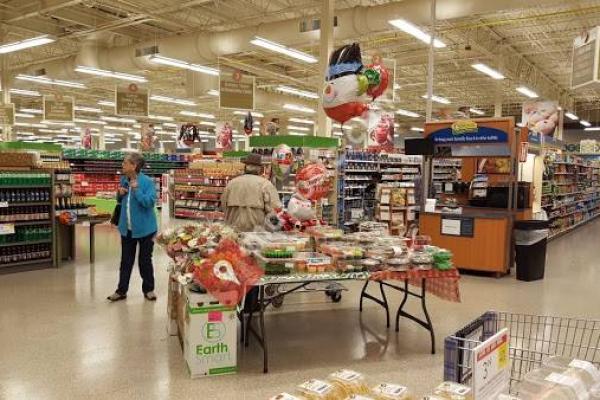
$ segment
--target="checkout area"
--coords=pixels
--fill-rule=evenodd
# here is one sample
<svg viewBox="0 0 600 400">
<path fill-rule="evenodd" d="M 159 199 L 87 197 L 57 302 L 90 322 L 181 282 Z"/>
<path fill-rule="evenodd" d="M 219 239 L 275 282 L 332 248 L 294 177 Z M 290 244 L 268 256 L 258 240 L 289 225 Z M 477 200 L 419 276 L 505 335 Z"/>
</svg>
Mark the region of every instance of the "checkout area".
<svg viewBox="0 0 600 400">
<path fill-rule="evenodd" d="M 432 244 L 452 250 L 455 265 L 461 269 L 491 273 L 498 277 L 508 273 L 513 262 L 512 245 L 512 233 L 514 221 L 532 218 L 532 183 L 518 182 L 519 161 L 518 156 L 522 140 L 516 131 L 513 117 L 431 122 L 425 125 L 424 140 L 420 150 L 425 162 L 424 182 L 430 189 L 426 203 L 419 216 L 420 234 L 431 236 Z M 461 168 L 454 182 L 447 182 L 442 185 L 434 184 L 432 166 L 437 158 L 450 159 L 461 158 Z M 406 145 L 408 153 L 411 146 Z"/>
</svg>

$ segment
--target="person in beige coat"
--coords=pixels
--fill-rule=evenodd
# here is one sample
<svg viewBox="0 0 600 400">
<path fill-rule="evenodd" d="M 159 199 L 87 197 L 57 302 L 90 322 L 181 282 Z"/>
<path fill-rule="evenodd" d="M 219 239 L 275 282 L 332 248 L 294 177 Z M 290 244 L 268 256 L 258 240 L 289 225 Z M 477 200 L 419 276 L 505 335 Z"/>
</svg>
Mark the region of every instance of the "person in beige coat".
<svg viewBox="0 0 600 400">
<path fill-rule="evenodd" d="M 268 180 L 260 176 L 263 170 L 261 160 L 261 156 L 257 154 L 251 154 L 242 160 L 245 165 L 245 173 L 235 178 L 229 182 L 224 191 L 221 198 L 221 206 L 225 214 L 225 222 L 240 232 L 249 232 L 257 230 L 261 230 L 264 225 L 266 216 L 271 213 L 278 212 L 282 207 L 278 192 L 273 184 Z"/>
</svg>

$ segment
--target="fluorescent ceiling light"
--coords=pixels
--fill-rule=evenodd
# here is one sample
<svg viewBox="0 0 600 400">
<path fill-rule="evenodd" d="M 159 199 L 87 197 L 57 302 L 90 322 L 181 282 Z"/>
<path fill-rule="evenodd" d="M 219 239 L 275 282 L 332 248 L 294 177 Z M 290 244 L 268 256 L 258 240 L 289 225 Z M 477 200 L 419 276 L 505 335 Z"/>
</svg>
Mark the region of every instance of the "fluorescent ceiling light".
<svg viewBox="0 0 600 400">
<path fill-rule="evenodd" d="M 39 132 L 46 133 L 63 133 L 67 132 L 67 129 L 39 129 Z"/>
<path fill-rule="evenodd" d="M 570 112 L 565 112 L 565 116 L 574 121 L 576 121 L 580 118 L 578 116 Z"/>
<path fill-rule="evenodd" d="M 166 96 L 158 95 L 152 95 L 150 98 L 151 100 L 168 103 L 175 104 L 186 105 L 191 106 L 195 106 L 196 104 L 195 102 L 188 100 L 170 97 Z"/>
<path fill-rule="evenodd" d="M 206 143 L 210 141 L 207 139 L 201 139 L 202 144 L 203 143 Z"/>
<path fill-rule="evenodd" d="M 80 88 L 82 89 L 87 87 L 84 84 L 77 82 L 53 79 L 43 76 L 35 76 L 20 74 L 16 76 L 16 79 L 21 80 L 44 84 L 69 87 L 76 88 Z"/>
<path fill-rule="evenodd" d="M 298 118 L 293 117 L 288 119 L 289 122 L 300 123 L 314 125 L 315 123 L 315 122 L 311 120 Z"/>
<path fill-rule="evenodd" d="M 44 35 L 36 37 L 27 39 L 2 45 L 0 45 L 0 54 L 4 54 L 13 52 L 25 49 L 43 45 L 55 42 L 54 38 L 48 35 Z"/>
<path fill-rule="evenodd" d="M 410 129 L 411 131 L 420 132 L 424 132 L 424 129 L 419 127 L 411 127 Z"/>
<path fill-rule="evenodd" d="M 407 110 L 402 109 L 398 109 L 397 111 L 396 109 L 396 114 L 416 118 L 420 117 L 421 116 L 417 113 Z"/>
<path fill-rule="evenodd" d="M 76 111 L 86 112 L 95 113 L 103 113 L 103 110 L 98 108 L 82 106 L 75 106 L 74 109 Z"/>
<path fill-rule="evenodd" d="M 516 91 L 530 98 L 537 98 L 539 97 L 537 93 L 524 86 L 521 86 L 516 88 Z"/>
<path fill-rule="evenodd" d="M 335 128 L 345 130 L 352 130 L 352 127 L 348 126 L 349 125 L 333 124 L 333 128 Z"/>
<path fill-rule="evenodd" d="M 166 121 L 174 121 L 174 118 L 169 116 L 152 115 L 148 115 L 148 118 L 157 120 Z"/>
<path fill-rule="evenodd" d="M 396 19 L 388 21 L 390 24 L 406 33 L 411 35 L 425 43 L 429 45 L 431 40 L 431 36 L 423 31 L 415 25 L 403 19 Z M 441 41 L 435 38 L 433 44 L 437 48 L 441 48 L 446 47 L 446 44 Z"/>
<path fill-rule="evenodd" d="M 97 102 L 99 103 L 97 104 L 104 106 L 111 107 L 115 107 L 115 102 L 110 101 L 106 101 L 102 100 Z"/>
<path fill-rule="evenodd" d="M 600 131 L 600 127 L 596 126 L 598 127 L 588 127 L 584 128 L 584 131 Z"/>
<path fill-rule="evenodd" d="M 35 118 L 35 116 L 31 114 L 25 113 L 15 113 L 15 117 L 30 118 Z"/>
<path fill-rule="evenodd" d="M 401 85 L 397 83 L 394 83 L 393 86 L 393 90 L 397 90 L 401 89 Z"/>
<path fill-rule="evenodd" d="M 443 104 L 449 104 L 451 103 L 450 100 L 440 96 L 433 95 L 431 99 L 432 99 L 432 101 Z M 421 97 L 428 100 L 428 96 L 426 94 Z"/>
<path fill-rule="evenodd" d="M 580 120 L 580 124 L 586 127 L 591 127 L 591 123 L 586 120 Z"/>
<path fill-rule="evenodd" d="M 184 110 L 185 111 L 180 111 L 180 114 L 183 115 L 196 117 L 200 118 L 211 119 L 215 119 L 216 117 L 212 114 L 203 113 Z"/>
<path fill-rule="evenodd" d="M 32 132 L 18 131 L 20 132 L 17 132 L 18 135 L 23 136 L 34 136 L 36 135 Z"/>
<path fill-rule="evenodd" d="M 215 76 L 219 76 L 219 70 L 217 69 L 200 65 L 186 62 L 184 61 L 166 57 L 159 55 L 152 55 L 148 57 L 148 61 L 158 64 L 176 67 Z"/>
<path fill-rule="evenodd" d="M 310 131 L 311 129 L 311 128 L 299 126 L 288 125 L 287 128 L 289 130 L 306 131 Z"/>
<path fill-rule="evenodd" d="M 207 95 L 214 96 L 219 96 L 219 91 L 214 89 L 212 89 L 207 91 Z"/>
<path fill-rule="evenodd" d="M 216 126 L 216 123 L 207 121 L 200 121 L 198 125 L 212 126 Z"/>
<path fill-rule="evenodd" d="M 124 118 L 108 116 L 101 116 L 100 119 L 104 121 L 115 122 L 123 123 L 127 123 L 132 124 L 138 122 L 134 119 L 128 118 Z"/>
<path fill-rule="evenodd" d="M 485 112 L 479 109 L 473 108 L 469 108 L 469 111 L 474 114 L 479 115 L 484 115 L 485 113 Z"/>
<path fill-rule="evenodd" d="M 19 112 L 25 113 L 36 114 L 42 114 L 43 112 L 43 111 L 39 109 L 26 108 L 23 108 L 19 109 Z"/>
<path fill-rule="evenodd" d="M 172 123 L 167 122 L 163 123 L 163 126 L 166 127 L 176 128 L 179 126 L 175 123 Z"/>
<path fill-rule="evenodd" d="M 299 105 L 293 104 L 285 104 L 284 103 L 283 108 L 289 110 L 302 112 L 309 113 L 315 113 L 315 110 L 310 108 Z"/>
<path fill-rule="evenodd" d="M 306 91 L 283 85 L 281 85 L 277 87 L 278 91 L 290 94 L 313 99 L 318 99 L 319 95 L 315 92 Z"/>
<path fill-rule="evenodd" d="M 9 91 L 11 94 L 36 97 L 41 97 L 42 95 L 37 91 L 28 90 L 18 89 L 10 89 Z"/>
<path fill-rule="evenodd" d="M 147 82 L 146 78 L 142 76 L 125 73 L 107 70 L 86 66 L 79 65 L 75 69 L 76 72 L 99 76 L 107 77 L 129 81 L 142 83 Z"/>
<path fill-rule="evenodd" d="M 482 63 L 471 64 L 472 68 L 473 68 L 497 80 L 506 79 L 504 78 L 506 77 L 496 70 Z"/>
<path fill-rule="evenodd" d="M 76 118 L 75 117 L 74 122 L 79 123 L 91 124 L 100 125 L 107 125 L 107 122 L 103 121 L 94 120 L 80 119 Z"/>
<path fill-rule="evenodd" d="M 309 54 L 286 46 L 275 42 L 273 42 L 258 36 L 254 36 L 256 37 L 250 41 L 251 44 L 285 55 L 298 60 L 313 64 L 318 62 L 318 59 Z"/>
<path fill-rule="evenodd" d="M 49 121 L 43 120 L 42 123 L 50 125 L 70 126 L 74 126 L 76 125 L 72 122 L 64 121 Z"/>
<path fill-rule="evenodd" d="M 114 130 L 127 131 L 132 131 L 132 128 L 123 127 L 113 126 L 105 126 L 104 129 Z"/>
<path fill-rule="evenodd" d="M 241 115 L 246 116 L 248 113 L 249 112 L 251 113 L 252 117 L 257 118 L 263 118 L 264 116 L 262 113 L 253 111 L 234 111 L 233 114 L 236 115 Z"/>
<path fill-rule="evenodd" d="M 297 136 L 307 136 L 307 134 L 303 132 L 289 131 L 288 130 L 288 135 Z"/>
</svg>

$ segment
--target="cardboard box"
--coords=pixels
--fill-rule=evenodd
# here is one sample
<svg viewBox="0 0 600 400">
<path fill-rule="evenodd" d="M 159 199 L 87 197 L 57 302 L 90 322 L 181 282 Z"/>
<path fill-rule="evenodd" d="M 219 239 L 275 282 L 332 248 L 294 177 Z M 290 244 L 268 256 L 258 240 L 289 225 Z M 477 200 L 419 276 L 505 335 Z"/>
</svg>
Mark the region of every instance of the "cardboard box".
<svg viewBox="0 0 600 400">
<path fill-rule="evenodd" d="M 237 373 L 237 344 L 238 320 L 235 307 L 222 306 L 215 298 L 208 294 L 200 294 L 192 292 L 186 287 L 184 292 L 186 301 L 183 347 L 185 360 L 192 379 L 193 378 Z"/>
<path fill-rule="evenodd" d="M 177 310 L 177 306 L 180 302 L 179 298 L 181 297 L 181 285 L 174 279 L 170 276 L 168 287 L 168 294 L 167 313 L 168 317 L 167 322 L 167 333 L 172 336 L 178 336 Z"/>
</svg>

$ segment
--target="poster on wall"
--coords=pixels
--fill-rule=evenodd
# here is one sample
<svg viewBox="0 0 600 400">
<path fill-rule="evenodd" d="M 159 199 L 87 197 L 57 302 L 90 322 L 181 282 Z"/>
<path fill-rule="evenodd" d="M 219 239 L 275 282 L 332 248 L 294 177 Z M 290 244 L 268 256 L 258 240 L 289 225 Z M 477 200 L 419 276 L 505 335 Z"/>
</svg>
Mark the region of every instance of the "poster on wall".
<svg viewBox="0 0 600 400">
<path fill-rule="evenodd" d="M 368 125 L 367 129 L 368 137 L 368 146 L 371 148 L 375 148 L 381 150 L 389 150 L 393 149 L 394 143 L 394 116 L 392 113 L 378 112 L 370 112 L 368 118 Z"/>
<path fill-rule="evenodd" d="M 122 116 L 138 116 L 147 117 L 149 114 L 149 95 L 147 89 L 134 83 L 119 85 L 116 86 L 115 102 L 116 106 L 115 113 Z"/>
<path fill-rule="evenodd" d="M 220 108 L 236 109 L 241 110 L 253 110 L 255 103 L 255 77 L 246 75 L 240 71 L 225 68 L 221 70 L 219 77 L 219 99 Z"/>
<path fill-rule="evenodd" d="M 10 126 L 14 125 L 15 121 L 15 107 L 13 103 L 8 103 L 10 104 L 4 104 L 0 105 L 0 125 L 4 125 L 5 126 L 9 125 Z"/>
<path fill-rule="evenodd" d="M 528 129 L 532 133 L 537 135 L 555 138 L 559 138 L 559 128 L 560 112 L 558 102 L 554 101 L 547 101 L 543 100 L 539 101 L 528 101 L 523 103 L 522 118 L 522 122 Z"/>
<path fill-rule="evenodd" d="M 49 121 L 74 122 L 74 102 L 73 97 L 58 95 L 46 95 L 43 99 L 43 110 L 44 120 Z"/>
<path fill-rule="evenodd" d="M 152 152 L 156 151 L 159 146 L 158 138 L 157 138 L 155 129 L 154 124 L 150 123 L 141 123 L 141 129 L 140 150 L 144 152 Z"/>
<path fill-rule="evenodd" d="M 489 157 L 485 158 L 479 158 L 477 161 L 477 174 L 498 174 L 505 175 L 510 174 L 510 159 L 501 157 Z"/>
<path fill-rule="evenodd" d="M 217 123 L 216 128 L 216 134 L 215 151 L 227 151 L 232 150 L 233 146 L 233 126 L 231 122 L 227 121 Z"/>
</svg>

